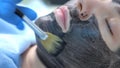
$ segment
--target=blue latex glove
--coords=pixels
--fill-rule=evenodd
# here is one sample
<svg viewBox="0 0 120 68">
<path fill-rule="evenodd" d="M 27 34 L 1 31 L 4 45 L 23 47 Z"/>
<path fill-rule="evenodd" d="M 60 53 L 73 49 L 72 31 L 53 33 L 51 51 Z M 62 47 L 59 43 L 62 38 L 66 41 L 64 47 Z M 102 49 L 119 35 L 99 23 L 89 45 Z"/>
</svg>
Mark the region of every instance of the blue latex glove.
<svg viewBox="0 0 120 68">
<path fill-rule="evenodd" d="M 30 45 L 37 43 L 35 41 L 35 37 L 34 33 L 30 27 L 28 26 L 23 22 L 24 26 L 24 30 L 21 31 L 21 30 L 16 29 L 16 27 L 14 27 L 14 25 L 7 23 L 4 21 L 0 19 L 0 68 L 22 68 L 19 66 L 21 66 L 21 62 L 19 61 L 21 61 L 21 57 L 20 55 L 26 50 L 30 47 Z M 7 28 L 6 26 L 7 24 Z"/>
<path fill-rule="evenodd" d="M 36 17 L 37 16 L 35 12 L 28 8 L 23 7 L 15 5 L 17 4 L 23 0 L 0 0 L 0 7 L 1 5 L 0 12 L 0 18 L 1 18 L 6 21 L 14 25 L 16 25 L 17 28 L 21 30 L 24 29 L 24 26 L 22 22 L 22 19 L 14 13 L 17 7 L 19 10 L 20 10 L 27 16 L 32 20 L 34 20 Z"/>
</svg>

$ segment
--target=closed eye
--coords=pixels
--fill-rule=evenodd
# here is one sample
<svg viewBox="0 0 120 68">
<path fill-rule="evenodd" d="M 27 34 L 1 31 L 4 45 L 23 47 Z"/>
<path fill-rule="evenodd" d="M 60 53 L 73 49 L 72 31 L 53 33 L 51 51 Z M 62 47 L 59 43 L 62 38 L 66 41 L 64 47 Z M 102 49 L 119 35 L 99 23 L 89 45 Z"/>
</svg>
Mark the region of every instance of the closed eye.
<svg viewBox="0 0 120 68">
<path fill-rule="evenodd" d="M 107 19 L 105 19 L 106 24 L 111 34 L 113 35 L 113 33 L 109 24 Z"/>
</svg>

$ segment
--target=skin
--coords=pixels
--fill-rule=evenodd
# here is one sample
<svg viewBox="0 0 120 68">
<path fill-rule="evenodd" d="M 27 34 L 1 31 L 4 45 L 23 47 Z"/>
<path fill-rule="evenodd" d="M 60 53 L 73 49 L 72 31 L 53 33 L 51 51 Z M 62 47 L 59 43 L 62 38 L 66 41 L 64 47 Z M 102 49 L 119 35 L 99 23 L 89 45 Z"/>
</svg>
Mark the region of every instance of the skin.
<svg viewBox="0 0 120 68">
<path fill-rule="evenodd" d="M 40 61 L 36 53 L 36 51 L 37 45 L 34 45 L 28 49 L 23 55 L 22 53 L 22 59 L 23 57 L 22 62 L 22 67 L 20 68 L 46 68 L 44 64 Z"/>
<path fill-rule="evenodd" d="M 118 50 L 118 49 L 120 46 L 120 40 L 119 42 L 120 38 L 120 31 L 119 33 L 120 27 L 119 28 L 120 24 L 120 14 L 119 16 L 120 5 L 116 3 L 111 0 L 78 0 L 77 8 L 79 9 L 79 18 L 84 21 L 87 20 L 93 15 L 95 16 L 98 22 L 99 27 L 102 37 L 108 46 L 112 51 L 114 51 Z"/>
</svg>

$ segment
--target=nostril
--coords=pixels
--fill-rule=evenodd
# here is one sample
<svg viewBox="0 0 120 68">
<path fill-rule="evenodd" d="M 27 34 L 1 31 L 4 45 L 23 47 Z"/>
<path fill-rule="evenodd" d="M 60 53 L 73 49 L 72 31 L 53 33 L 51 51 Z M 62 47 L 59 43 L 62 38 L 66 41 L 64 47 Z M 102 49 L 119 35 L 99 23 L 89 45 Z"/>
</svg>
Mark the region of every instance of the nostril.
<svg viewBox="0 0 120 68">
<path fill-rule="evenodd" d="M 84 13 L 81 13 L 81 16 L 84 16 Z"/>
<path fill-rule="evenodd" d="M 85 12 L 80 14 L 82 17 L 87 17 L 89 15 Z"/>
</svg>

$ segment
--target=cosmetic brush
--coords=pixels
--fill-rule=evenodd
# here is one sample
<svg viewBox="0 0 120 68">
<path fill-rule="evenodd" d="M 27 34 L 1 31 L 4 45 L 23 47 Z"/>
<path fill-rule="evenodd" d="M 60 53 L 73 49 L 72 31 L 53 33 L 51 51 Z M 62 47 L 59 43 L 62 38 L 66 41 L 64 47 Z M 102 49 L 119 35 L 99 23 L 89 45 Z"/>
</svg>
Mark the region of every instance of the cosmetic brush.
<svg viewBox="0 0 120 68">
<path fill-rule="evenodd" d="M 62 46 L 63 40 L 62 40 L 57 36 L 51 33 L 47 32 L 45 32 L 41 29 L 35 24 L 25 15 L 18 9 L 16 9 L 15 13 L 21 18 L 22 18 L 25 23 L 30 27 L 31 27 L 37 36 L 38 38 L 39 36 L 40 41 L 43 46 L 47 51 L 49 53 L 53 55 L 57 55 L 55 54 L 59 53 L 60 49 L 61 51 Z"/>
</svg>

